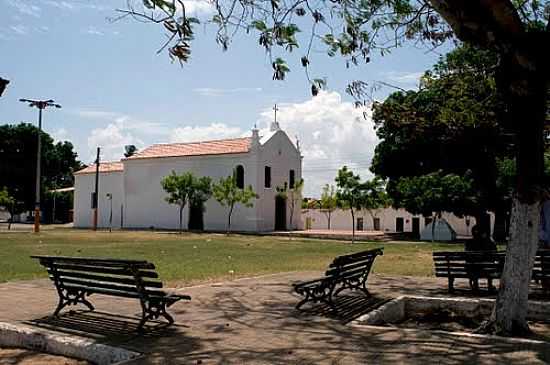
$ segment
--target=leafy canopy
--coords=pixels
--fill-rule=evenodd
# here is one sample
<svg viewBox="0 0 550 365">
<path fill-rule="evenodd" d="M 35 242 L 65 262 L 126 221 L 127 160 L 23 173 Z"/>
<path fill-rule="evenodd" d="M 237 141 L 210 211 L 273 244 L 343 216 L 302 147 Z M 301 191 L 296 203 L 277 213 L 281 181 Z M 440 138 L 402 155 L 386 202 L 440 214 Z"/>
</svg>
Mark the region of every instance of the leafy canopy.
<svg viewBox="0 0 550 365">
<path fill-rule="evenodd" d="M 253 207 L 253 200 L 256 196 L 256 194 L 250 185 L 242 189 L 238 188 L 236 181 L 234 176 L 229 176 L 225 178 L 220 178 L 219 182 L 213 185 L 213 196 L 222 206 L 226 206 L 231 208 L 237 204 L 241 204 L 247 207 Z"/>
<path fill-rule="evenodd" d="M 460 216 L 472 211 L 477 204 L 476 195 L 472 185 L 472 179 L 467 176 L 460 176 L 453 174 L 446 174 L 440 171 L 424 175 L 411 177 L 406 177 L 399 179 L 394 189 L 392 196 L 395 207 L 401 207 L 414 214 L 421 214 L 426 216 L 430 216 L 434 213 L 440 213 L 444 211 L 448 211 L 451 206 L 454 213 Z"/>
</svg>

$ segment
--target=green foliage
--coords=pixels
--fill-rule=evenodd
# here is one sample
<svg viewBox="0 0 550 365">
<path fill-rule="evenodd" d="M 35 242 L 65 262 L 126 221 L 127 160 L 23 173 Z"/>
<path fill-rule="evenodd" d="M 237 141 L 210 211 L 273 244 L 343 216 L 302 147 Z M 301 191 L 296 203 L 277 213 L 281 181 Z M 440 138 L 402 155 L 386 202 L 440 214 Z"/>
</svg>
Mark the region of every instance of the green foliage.
<svg viewBox="0 0 550 365">
<path fill-rule="evenodd" d="M 248 186 L 243 189 L 238 188 L 234 176 L 229 176 L 225 178 L 220 178 L 219 182 L 214 184 L 212 188 L 214 198 L 224 207 L 228 207 L 228 213 L 227 232 L 229 232 L 231 228 L 231 216 L 236 205 L 239 204 L 249 208 L 253 206 L 253 199 L 257 197 L 251 185 Z"/>
<path fill-rule="evenodd" d="M 182 222 L 182 216 L 183 210 L 188 203 L 195 206 L 203 203 L 209 199 L 212 193 L 211 184 L 211 178 L 207 177 L 196 177 L 192 172 L 186 172 L 179 175 L 173 170 L 172 173 L 161 180 L 161 185 L 168 195 L 165 199 L 168 203 L 180 206 L 179 207 L 179 228 L 181 233 L 183 229 Z"/>
<path fill-rule="evenodd" d="M 22 123 L 15 125 L 7 124 L 0 126 L 0 186 L 5 186 L 12 197 L 16 200 L 17 212 L 33 209 L 35 200 L 35 184 L 38 128 L 30 124 Z M 85 166 L 79 161 L 71 143 L 67 141 L 55 143 L 48 134 L 42 131 L 41 135 L 42 151 L 42 164 L 41 168 L 42 182 L 42 196 L 47 191 L 55 187 L 59 188 L 70 187 L 74 185 L 73 172 L 81 169 Z"/>
<path fill-rule="evenodd" d="M 441 171 L 419 176 L 400 178 L 392 189 L 393 191 L 392 196 L 395 207 L 401 207 L 414 214 L 421 214 L 425 216 L 430 216 L 435 212 L 438 216 L 444 211 L 448 211 L 451 206 L 454 213 L 460 216 L 472 211 L 477 204 L 476 192 L 473 188 L 473 180 L 467 175 L 461 176 L 453 174 L 446 174 Z"/>
<path fill-rule="evenodd" d="M 323 188 L 321 196 L 320 203 L 321 212 L 326 216 L 327 220 L 327 229 L 330 230 L 331 226 L 331 217 L 332 213 L 338 206 L 338 200 L 335 187 L 332 185 L 326 184 Z"/>
<path fill-rule="evenodd" d="M 320 202 L 320 208 L 323 210 L 332 212 L 336 209 L 338 205 L 338 201 L 335 186 L 327 184 L 323 187 Z"/>
<path fill-rule="evenodd" d="M 355 174 L 344 165 L 339 171 L 335 179 L 338 189 L 336 195 L 337 202 L 342 209 L 349 209 L 351 214 L 352 222 L 352 241 L 354 240 L 355 232 L 355 223 L 354 210 L 367 209 L 372 215 L 372 211 L 376 209 L 388 206 L 390 201 L 385 191 L 385 185 L 383 180 L 377 177 L 369 181 L 361 182 L 360 176 Z"/>
<path fill-rule="evenodd" d="M 8 189 L 5 187 L 3 187 L 0 191 L 0 206 L 7 207 L 8 207 L 13 204 L 14 204 L 15 201 L 13 197 L 9 195 Z"/>
<path fill-rule="evenodd" d="M 496 160 L 510 159 L 513 152 L 509 147 L 509 136 L 498 120 L 507 110 L 497 90 L 494 72 L 498 60 L 494 53 L 480 50 L 467 46 L 463 46 L 454 50 L 441 59 L 432 69 L 423 75 L 420 91 L 394 92 L 383 102 L 374 104 L 373 117 L 381 143 L 376 147 L 371 169 L 374 173 L 389 180 L 389 187 L 394 187 L 399 179 L 405 177 L 414 177 L 441 171 L 446 174 L 470 175 L 478 204 L 470 213 L 474 215 L 485 210 L 492 210 L 506 206 L 513 180 L 500 178 L 501 171 Z M 453 205 L 449 205 L 445 210 L 459 213 Z M 391 188 L 387 190 L 393 199 L 396 189 Z M 502 186 L 503 182 L 511 185 Z"/>
<path fill-rule="evenodd" d="M 305 180 L 301 179 L 295 182 L 294 188 L 289 188 L 286 182 L 283 187 L 276 187 L 277 195 L 283 198 L 289 202 L 290 214 L 289 221 L 290 219 L 291 228 L 293 228 L 293 219 L 297 204 L 299 204 L 302 200 L 302 193 L 304 185 L 304 181 Z"/>
</svg>

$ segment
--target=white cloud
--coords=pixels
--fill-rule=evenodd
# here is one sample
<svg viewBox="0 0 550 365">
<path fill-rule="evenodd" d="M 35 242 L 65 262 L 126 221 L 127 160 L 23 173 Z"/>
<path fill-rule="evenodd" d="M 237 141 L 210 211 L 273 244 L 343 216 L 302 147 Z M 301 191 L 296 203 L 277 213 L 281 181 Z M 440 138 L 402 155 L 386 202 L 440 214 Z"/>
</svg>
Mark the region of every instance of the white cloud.
<svg viewBox="0 0 550 365">
<path fill-rule="evenodd" d="M 261 92 L 263 88 L 233 88 L 229 89 L 215 88 L 196 88 L 192 90 L 202 96 L 221 96 L 229 94 L 241 93 L 254 92 Z"/>
<path fill-rule="evenodd" d="M 28 27 L 24 26 L 26 25 L 19 24 L 21 25 L 14 25 L 10 26 L 10 29 L 15 33 L 19 35 L 26 35 L 28 32 Z"/>
<path fill-rule="evenodd" d="M 104 32 L 99 30 L 99 29 L 93 26 L 89 26 L 86 30 L 85 33 L 92 35 L 104 36 Z"/>
<path fill-rule="evenodd" d="M 344 102 L 338 92 L 328 92 L 322 91 L 319 95 L 301 103 L 285 104 L 279 105 L 277 116 L 278 121 L 281 127 L 293 141 L 298 136 L 303 156 L 303 176 L 305 181 L 304 192 L 306 196 L 320 196 L 322 186 L 327 183 L 333 184 L 338 169 L 345 164 L 364 179 L 372 177 L 369 168 L 374 153 L 374 149 L 378 142 L 374 129 L 374 125 L 368 111 L 366 120 L 363 116 L 364 109 L 358 109 L 350 102 Z M 269 108 L 261 114 L 260 123 L 267 128 L 273 119 L 273 110 Z"/>
<path fill-rule="evenodd" d="M 136 145 L 140 149 L 144 144 L 142 140 L 128 131 L 125 127 L 123 121 L 116 121 L 109 124 L 105 127 L 92 130 L 91 134 L 88 139 L 89 156 L 93 156 L 97 147 L 101 147 L 101 158 L 103 161 L 120 160 L 123 156 L 124 150 L 124 146 L 132 144 Z"/>
<path fill-rule="evenodd" d="M 171 130 L 162 123 L 141 120 L 134 117 L 114 112 L 91 110 L 80 110 L 76 114 L 89 119 L 94 119 L 101 124 L 108 123 L 107 126 L 103 126 L 92 130 L 91 134 L 88 138 L 88 158 L 93 159 L 95 155 L 96 147 L 102 147 L 102 160 L 118 160 L 123 157 L 124 147 L 126 145 L 132 144 L 139 148 L 143 148 L 150 140 L 152 136 L 160 137 L 164 142 L 168 137 Z"/>
<path fill-rule="evenodd" d="M 6 3 L 10 6 L 14 8 L 20 13 L 24 15 L 28 15 L 39 18 L 41 14 L 41 8 L 38 6 L 29 1 L 15 0 L 5 0 Z"/>
<path fill-rule="evenodd" d="M 423 72 L 402 72 L 393 71 L 389 72 L 382 73 L 382 75 L 385 79 L 391 83 L 395 83 L 399 86 L 412 87 L 416 88 L 418 86 L 420 78 L 423 74 Z"/>
<path fill-rule="evenodd" d="M 244 131 L 241 128 L 228 126 L 223 123 L 213 123 L 207 126 L 188 126 L 175 128 L 171 133 L 171 142 L 191 142 L 238 137 L 243 135 Z"/>
<path fill-rule="evenodd" d="M 51 6 L 58 8 L 58 9 L 73 10 L 75 9 L 75 4 L 67 1 L 46 0 L 43 0 L 44 3 Z"/>
<path fill-rule="evenodd" d="M 64 141 L 69 140 L 69 136 L 68 131 L 64 128 L 59 128 L 50 134 L 54 140 L 55 143 Z"/>
<path fill-rule="evenodd" d="M 184 3 L 186 11 L 186 13 L 196 15 L 200 15 L 204 14 L 204 15 L 212 13 L 215 9 L 213 3 L 209 1 L 203 0 L 185 0 Z"/>
</svg>

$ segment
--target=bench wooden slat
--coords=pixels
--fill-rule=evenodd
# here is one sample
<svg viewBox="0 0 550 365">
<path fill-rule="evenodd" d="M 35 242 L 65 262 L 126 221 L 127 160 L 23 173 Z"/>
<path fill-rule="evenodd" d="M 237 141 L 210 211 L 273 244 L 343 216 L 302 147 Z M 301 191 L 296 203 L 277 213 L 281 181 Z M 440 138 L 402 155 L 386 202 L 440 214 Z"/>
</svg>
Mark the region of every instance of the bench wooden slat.
<svg viewBox="0 0 550 365">
<path fill-rule="evenodd" d="M 371 266 L 374 261 L 374 259 L 368 259 L 370 260 L 361 261 L 356 263 L 350 264 L 343 266 L 336 266 L 331 268 L 325 272 L 326 277 L 327 276 L 331 276 L 335 274 L 341 273 L 354 270 L 357 268 L 363 268 L 363 269 Z"/>
<path fill-rule="evenodd" d="M 96 258 L 82 257 L 57 256 L 37 255 L 32 255 L 31 258 L 35 258 L 40 260 L 44 262 L 61 262 L 84 263 L 90 266 L 95 265 L 118 266 L 128 267 L 129 266 L 139 266 L 140 268 L 144 268 L 155 269 L 154 264 L 151 263 L 145 260 L 123 259 Z"/>
<path fill-rule="evenodd" d="M 122 276 L 134 276 L 131 270 L 127 268 L 114 268 L 94 266 L 81 265 L 71 264 L 56 264 L 49 267 L 57 269 L 84 272 L 89 272 L 107 274 Z M 158 274 L 156 272 L 152 271 L 139 270 L 139 276 L 149 278 L 158 278 Z"/>
<path fill-rule="evenodd" d="M 136 286 L 136 281 L 134 277 L 130 278 L 115 276 L 96 275 L 90 274 L 84 272 L 80 272 L 62 271 L 60 270 L 55 272 L 58 277 L 65 278 L 75 278 L 86 279 L 96 281 L 124 284 Z M 162 282 L 150 281 L 142 280 L 143 287 L 149 287 L 162 288 L 163 286 Z M 54 271 L 48 268 L 48 272 L 52 279 L 54 275 Z"/>
</svg>

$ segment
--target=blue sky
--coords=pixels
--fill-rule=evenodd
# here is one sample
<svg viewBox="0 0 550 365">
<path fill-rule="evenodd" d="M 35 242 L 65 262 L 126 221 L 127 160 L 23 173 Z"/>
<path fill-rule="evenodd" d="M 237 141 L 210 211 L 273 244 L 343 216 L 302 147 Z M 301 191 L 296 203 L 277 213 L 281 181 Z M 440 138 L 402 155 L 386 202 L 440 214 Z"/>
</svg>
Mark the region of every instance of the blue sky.
<svg viewBox="0 0 550 365">
<path fill-rule="evenodd" d="M 246 134 L 255 123 L 263 129 L 271 120 L 273 103 L 280 104 L 279 121 L 292 139 L 299 138 L 303 149 L 306 193 L 314 196 L 322 184 L 332 181 L 338 167 L 346 163 L 368 178 L 368 167 L 376 141 L 371 121 L 358 118 L 363 113 L 353 109 L 352 100 L 343 92 L 348 81 L 355 79 L 386 81 L 404 88 L 415 88 L 419 74 L 436 62 L 440 54 L 409 45 L 383 57 L 373 54 L 371 63 L 349 70 L 340 58 L 331 59 L 320 52 L 313 57 L 312 73 L 328 78 L 328 90 L 315 99 L 311 97 L 306 78 L 299 64 L 301 49 L 287 57 L 292 70 L 285 81 L 272 81 L 270 61 L 253 36 L 237 36 L 226 53 L 215 42 L 215 30 L 207 26 L 198 27 L 191 62 L 183 67 L 171 62 L 166 52 L 155 53 L 165 38 L 161 27 L 128 20 L 111 23 L 106 19 L 116 16 L 115 8 L 125 6 L 126 0 L 0 0 L 0 76 L 10 79 L 11 83 L 0 101 L 0 123 L 36 122 L 36 111 L 18 102 L 18 98 L 51 98 L 63 105 L 62 110 L 47 110 L 44 119 L 44 129 L 57 139 L 72 141 L 82 161 L 90 162 L 97 144 L 104 149 L 104 158 L 109 160 L 121 158 L 124 144 L 136 144 L 139 148 L 154 143 L 233 137 Z M 187 3 L 201 19 L 209 16 L 208 4 L 191 0 Z M 390 90 L 378 91 L 377 98 L 382 99 Z"/>
</svg>

